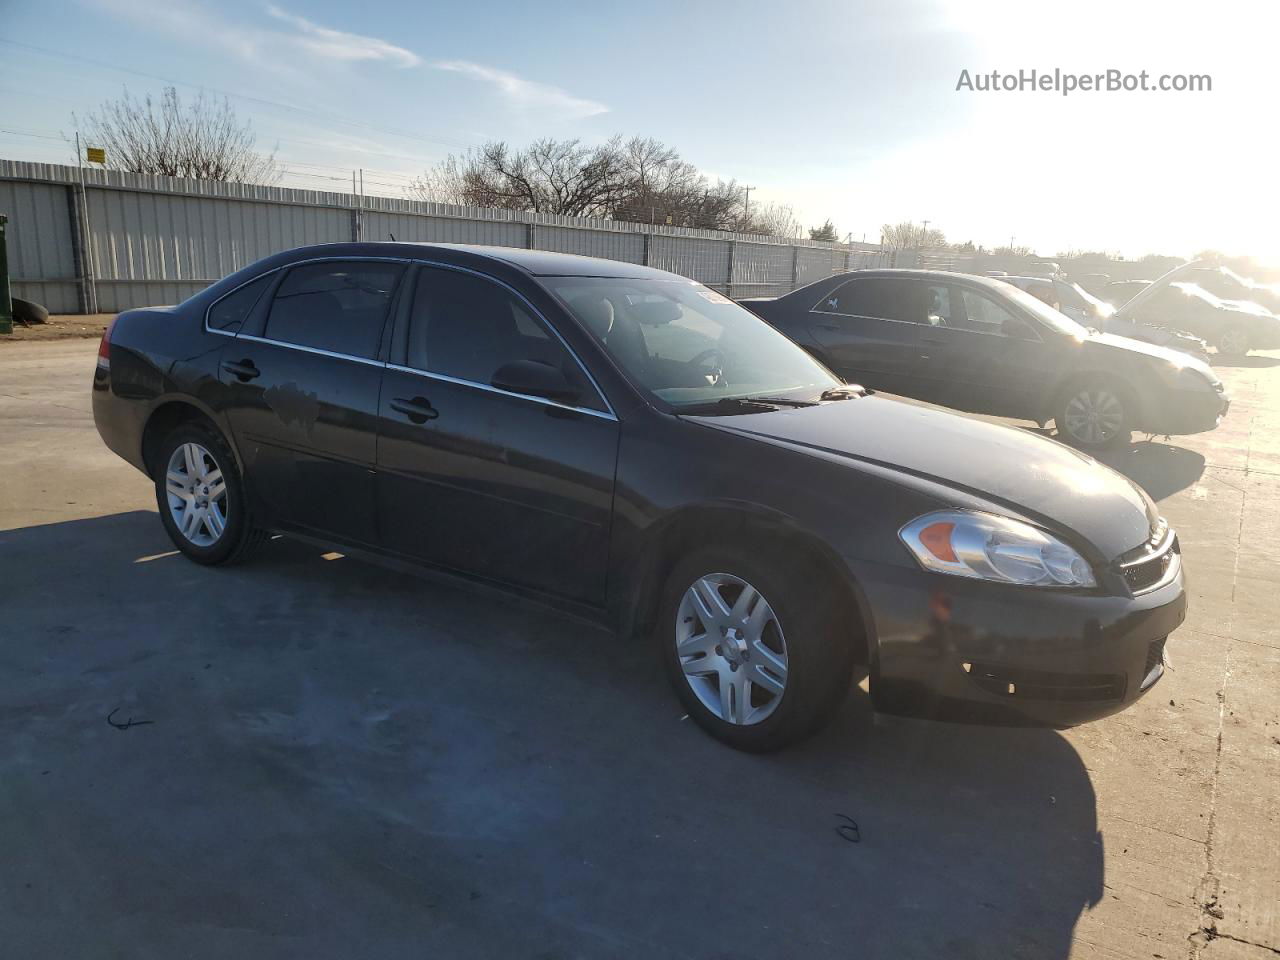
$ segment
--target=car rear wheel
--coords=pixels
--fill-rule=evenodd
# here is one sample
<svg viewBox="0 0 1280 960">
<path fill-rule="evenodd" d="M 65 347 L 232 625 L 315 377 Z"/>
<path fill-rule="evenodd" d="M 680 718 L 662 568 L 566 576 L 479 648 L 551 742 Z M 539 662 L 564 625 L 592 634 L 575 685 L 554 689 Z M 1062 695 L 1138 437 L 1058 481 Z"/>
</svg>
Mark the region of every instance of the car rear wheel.
<svg viewBox="0 0 1280 960">
<path fill-rule="evenodd" d="M 1101 449 L 1127 442 L 1131 436 L 1132 424 L 1131 402 L 1125 391 L 1107 380 L 1094 380 L 1074 383 L 1063 392 L 1055 418 L 1055 424 L 1060 437 L 1075 445 L 1087 449 Z"/>
<path fill-rule="evenodd" d="M 216 565 L 244 559 L 265 537 L 265 532 L 254 528 L 248 515 L 242 484 L 229 447 L 217 431 L 201 423 L 189 422 L 176 427 L 161 443 L 154 461 L 154 480 L 158 507 L 163 525 L 175 545 L 184 555 L 201 564 Z"/>
<path fill-rule="evenodd" d="M 1232 326 L 1225 329 L 1219 334 L 1215 342 L 1215 346 L 1219 354 L 1230 357 L 1242 357 L 1248 354 L 1251 347 L 1248 331 L 1238 326 Z"/>
<path fill-rule="evenodd" d="M 774 549 L 764 561 L 762 551 L 715 548 L 700 549 L 678 564 L 666 584 L 659 629 L 667 672 L 687 713 L 713 736 L 736 748 L 753 752 L 776 750 L 803 738 L 822 726 L 851 686 L 851 648 L 847 635 L 854 626 L 838 623 L 838 611 L 824 578 L 805 564 Z"/>
</svg>

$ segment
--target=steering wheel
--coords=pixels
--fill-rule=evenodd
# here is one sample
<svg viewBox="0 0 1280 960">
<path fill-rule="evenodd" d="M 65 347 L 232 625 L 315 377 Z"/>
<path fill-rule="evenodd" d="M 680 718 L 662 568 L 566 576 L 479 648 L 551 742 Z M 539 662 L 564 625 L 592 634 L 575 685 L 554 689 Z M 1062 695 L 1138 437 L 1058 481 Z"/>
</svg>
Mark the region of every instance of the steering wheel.
<svg viewBox="0 0 1280 960">
<path fill-rule="evenodd" d="M 726 360 L 724 352 L 719 347 L 712 347 L 702 351 L 686 362 L 688 366 L 695 368 L 703 368 L 709 384 L 713 386 L 717 386 L 723 384 L 723 368 Z"/>
</svg>

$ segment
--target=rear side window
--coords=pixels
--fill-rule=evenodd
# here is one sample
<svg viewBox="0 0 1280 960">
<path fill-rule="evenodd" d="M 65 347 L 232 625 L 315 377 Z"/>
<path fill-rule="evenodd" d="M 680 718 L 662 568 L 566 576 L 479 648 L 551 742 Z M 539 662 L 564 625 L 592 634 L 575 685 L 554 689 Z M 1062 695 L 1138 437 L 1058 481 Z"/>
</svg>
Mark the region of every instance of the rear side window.
<svg viewBox="0 0 1280 960">
<path fill-rule="evenodd" d="M 207 324 L 210 329 L 231 332 L 238 331 L 259 300 L 274 276 L 273 272 L 240 287 L 216 302 L 209 310 L 207 317 Z"/>
<path fill-rule="evenodd" d="M 371 360 L 377 355 L 383 328 L 394 291 L 405 268 L 404 264 L 372 261 L 328 261 L 292 268 L 277 289 L 266 325 L 265 335 L 268 339 Z"/>
<path fill-rule="evenodd" d="M 932 307 L 932 297 L 927 287 L 912 280 L 901 278 L 868 277 L 851 280 L 829 293 L 813 308 L 814 312 L 874 318 L 916 323 L 926 323 Z"/>
</svg>

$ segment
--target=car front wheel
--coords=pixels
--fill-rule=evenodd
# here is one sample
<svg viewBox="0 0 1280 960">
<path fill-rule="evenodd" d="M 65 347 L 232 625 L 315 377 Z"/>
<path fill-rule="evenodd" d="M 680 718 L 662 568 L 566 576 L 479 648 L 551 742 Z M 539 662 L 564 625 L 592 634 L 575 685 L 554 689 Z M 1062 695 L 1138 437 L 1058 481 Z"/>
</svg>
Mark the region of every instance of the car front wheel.
<svg viewBox="0 0 1280 960">
<path fill-rule="evenodd" d="M 1248 331 L 1237 325 L 1223 329 L 1216 339 L 1215 346 L 1219 354 L 1229 357 L 1242 357 L 1248 354 L 1251 347 Z"/>
<path fill-rule="evenodd" d="M 851 686 L 851 646 L 848 638 L 856 626 L 839 623 L 839 612 L 824 577 L 779 551 L 757 552 L 717 547 L 697 551 L 678 564 L 666 584 L 659 628 L 668 674 L 687 713 L 712 735 L 736 748 L 754 752 L 773 751 L 808 736 L 824 724 Z"/>
<path fill-rule="evenodd" d="M 1076 446 L 1088 449 L 1101 449 L 1124 443 L 1130 439 L 1132 428 L 1132 406 L 1128 394 L 1107 379 L 1076 382 L 1066 389 L 1060 397 L 1054 422 L 1061 437 Z"/>
<path fill-rule="evenodd" d="M 265 533 L 253 526 L 248 515 L 243 488 L 232 454 L 224 439 L 212 428 L 196 421 L 177 426 L 161 443 L 154 464 L 154 479 L 158 508 L 163 525 L 176 547 L 189 558 L 201 564 L 214 565 L 242 560 L 264 539 Z"/>
</svg>

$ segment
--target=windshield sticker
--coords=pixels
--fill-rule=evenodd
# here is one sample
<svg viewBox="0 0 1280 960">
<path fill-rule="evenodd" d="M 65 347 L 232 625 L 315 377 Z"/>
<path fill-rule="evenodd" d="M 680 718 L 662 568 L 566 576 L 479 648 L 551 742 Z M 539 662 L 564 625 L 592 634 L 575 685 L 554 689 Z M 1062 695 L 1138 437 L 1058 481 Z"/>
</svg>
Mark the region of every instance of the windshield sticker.
<svg viewBox="0 0 1280 960">
<path fill-rule="evenodd" d="M 719 304 L 727 304 L 733 302 L 716 291 L 709 289 L 702 289 L 697 291 L 698 295 L 709 302 Z"/>
</svg>

